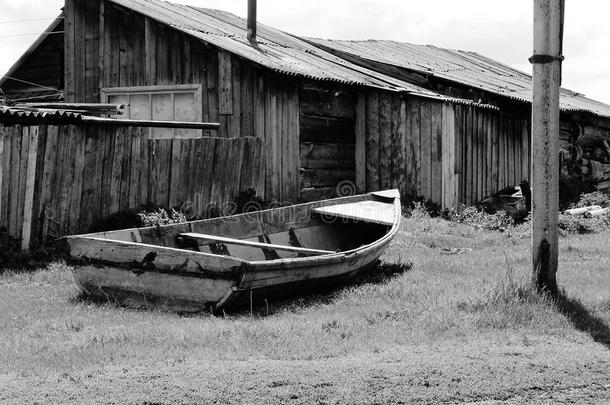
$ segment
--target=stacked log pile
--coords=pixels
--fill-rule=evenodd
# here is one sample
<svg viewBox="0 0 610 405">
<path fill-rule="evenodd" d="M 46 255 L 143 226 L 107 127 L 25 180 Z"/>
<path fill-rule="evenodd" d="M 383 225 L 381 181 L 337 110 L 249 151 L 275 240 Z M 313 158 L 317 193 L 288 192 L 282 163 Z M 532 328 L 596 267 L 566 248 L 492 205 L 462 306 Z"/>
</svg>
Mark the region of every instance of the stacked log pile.
<svg viewBox="0 0 610 405">
<path fill-rule="evenodd" d="M 596 189 L 601 191 L 610 192 L 610 129 L 605 129 L 600 127 L 588 126 L 577 126 L 570 128 L 562 127 L 561 146 L 561 174 L 565 177 L 590 183 L 594 185 Z"/>
</svg>

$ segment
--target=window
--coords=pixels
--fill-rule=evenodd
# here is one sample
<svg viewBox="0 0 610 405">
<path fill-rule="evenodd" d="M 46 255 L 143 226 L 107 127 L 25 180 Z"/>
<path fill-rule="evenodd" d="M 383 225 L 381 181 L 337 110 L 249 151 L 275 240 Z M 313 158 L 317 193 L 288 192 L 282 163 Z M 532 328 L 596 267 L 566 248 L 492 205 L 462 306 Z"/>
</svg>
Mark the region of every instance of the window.
<svg viewBox="0 0 610 405">
<path fill-rule="evenodd" d="M 101 98 L 103 103 L 123 104 L 127 106 L 125 112 L 121 117 L 138 120 L 173 121 L 202 122 L 202 85 L 179 85 L 177 86 L 163 86 L 112 88 L 101 88 Z M 187 138 L 196 138 L 202 136 L 202 130 L 189 129 L 151 128 L 150 137 L 154 139 Z"/>
</svg>

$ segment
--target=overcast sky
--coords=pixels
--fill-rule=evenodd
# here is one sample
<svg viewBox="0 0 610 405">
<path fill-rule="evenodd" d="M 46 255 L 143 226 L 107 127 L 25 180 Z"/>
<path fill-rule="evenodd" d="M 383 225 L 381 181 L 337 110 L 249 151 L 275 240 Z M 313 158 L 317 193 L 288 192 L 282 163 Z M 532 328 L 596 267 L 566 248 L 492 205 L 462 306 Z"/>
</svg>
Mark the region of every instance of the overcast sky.
<svg viewBox="0 0 610 405">
<path fill-rule="evenodd" d="M 532 72 L 527 59 L 532 54 L 532 0 L 423 0 L 311 0 L 305 1 L 259 0 L 259 22 L 296 34 L 315 37 L 349 39 L 389 39 L 420 44 L 428 44 L 477 52 L 527 72 Z M 610 0 L 567 0 L 564 55 L 564 86 L 610 105 L 610 25 L 607 20 L 610 13 Z M 59 14 L 64 0 L 0 0 L 0 72 L 5 72 L 37 37 L 33 36 L 6 37 L 10 35 L 42 32 L 51 21 L 5 24 L 6 21 L 53 17 Z M 245 17 L 247 0 L 183 0 L 177 2 L 229 11 Z"/>
</svg>

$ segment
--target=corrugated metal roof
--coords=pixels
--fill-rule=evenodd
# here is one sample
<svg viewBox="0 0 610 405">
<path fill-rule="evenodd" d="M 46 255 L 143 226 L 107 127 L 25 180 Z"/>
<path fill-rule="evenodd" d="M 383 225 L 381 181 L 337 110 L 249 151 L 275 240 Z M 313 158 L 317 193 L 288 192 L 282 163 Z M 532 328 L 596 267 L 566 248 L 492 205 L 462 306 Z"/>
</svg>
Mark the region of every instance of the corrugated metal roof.
<svg viewBox="0 0 610 405">
<path fill-rule="evenodd" d="M 25 123 L 43 123 L 49 121 L 54 121 L 64 122 L 78 120 L 82 117 L 80 113 L 57 109 L 45 109 L 29 108 L 5 106 L 0 106 L 0 123 L 10 121 L 10 122 Z"/>
<path fill-rule="evenodd" d="M 159 0 L 110 0 L 114 3 L 139 13 L 168 26 L 277 72 L 307 78 L 330 81 L 347 84 L 373 87 L 425 95 L 439 95 L 428 90 L 356 65 L 335 56 L 305 41 L 281 31 L 258 23 L 257 45 L 253 46 L 247 39 L 247 20 L 226 12 L 217 10 L 196 8 L 191 6 L 175 4 Z"/>
<path fill-rule="evenodd" d="M 428 45 L 419 45 L 390 41 L 371 40 L 363 41 L 355 41 L 312 39 L 306 38 L 311 42 L 324 47 L 372 61 L 376 61 L 458 83 L 513 99 L 525 102 L 531 102 L 533 97 L 532 84 L 532 76 L 486 57 L 473 52 L 447 49 Z M 578 111 L 587 112 L 604 117 L 610 117 L 610 106 L 606 104 L 587 98 L 580 94 L 566 89 L 561 89 L 561 110 L 566 111 Z"/>
</svg>

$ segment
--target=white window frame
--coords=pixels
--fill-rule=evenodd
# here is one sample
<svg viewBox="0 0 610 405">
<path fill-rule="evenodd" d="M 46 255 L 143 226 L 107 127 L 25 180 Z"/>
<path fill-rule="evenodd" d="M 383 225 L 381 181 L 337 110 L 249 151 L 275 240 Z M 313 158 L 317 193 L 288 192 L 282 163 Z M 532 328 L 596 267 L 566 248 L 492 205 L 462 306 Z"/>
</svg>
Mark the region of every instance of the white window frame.
<svg viewBox="0 0 610 405">
<path fill-rule="evenodd" d="M 152 121 L 152 106 L 153 95 L 166 94 L 171 95 L 174 115 L 176 110 L 175 101 L 175 94 L 194 94 L 194 102 L 197 107 L 196 114 L 198 123 L 203 121 L 203 86 L 200 84 L 186 84 L 182 85 L 145 86 L 129 87 L 117 87 L 101 88 L 100 95 L 101 103 L 107 103 L 110 96 L 128 96 L 128 104 L 130 104 L 132 95 L 149 95 L 151 118 Z M 198 137 L 202 136 L 203 132 L 199 131 Z"/>
</svg>

